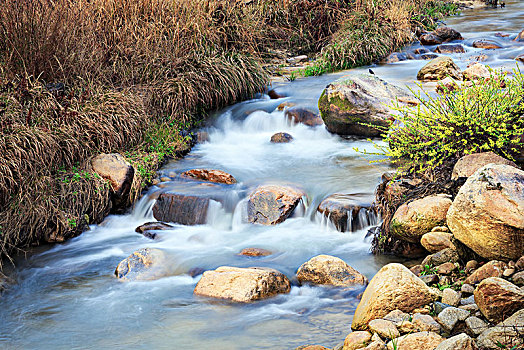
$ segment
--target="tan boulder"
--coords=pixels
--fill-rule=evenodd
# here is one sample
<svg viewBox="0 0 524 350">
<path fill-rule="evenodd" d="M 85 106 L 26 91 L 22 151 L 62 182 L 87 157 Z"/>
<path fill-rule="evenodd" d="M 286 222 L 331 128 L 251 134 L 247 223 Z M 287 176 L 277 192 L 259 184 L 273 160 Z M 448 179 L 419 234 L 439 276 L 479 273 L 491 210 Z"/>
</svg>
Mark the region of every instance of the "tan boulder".
<svg viewBox="0 0 524 350">
<path fill-rule="evenodd" d="M 194 292 L 195 295 L 230 300 L 236 302 L 241 302 L 245 303 L 272 297 L 278 294 L 290 292 L 290 282 L 286 276 L 275 269 L 257 267 L 245 268 L 223 266 L 211 271 L 206 271 L 196 286 Z"/>
<path fill-rule="evenodd" d="M 483 265 L 474 271 L 471 275 L 466 278 L 465 283 L 468 284 L 476 284 L 482 281 L 487 278 L 492 277 L 503 277 L 503 271 L 507 268 L 507 264 L 500 261 L 493 260 Z"/>
<path fill-rule="evenodd" d="M 449 196 L 443 195 L 430 196 L 407 203 L 405 203 L 398 208 L 393 217 L 390 224 L 390 232 L 394 235 L 403 240 L 413 243 L 419 243 L 422 236 L 436 226 L 444 224 L 446 220 L 446 214 L 452 202 Z"/>
<path fill-rule="evenodd" d="M 339 258 L 327 255 L 318 255 L 301 265 L 297 272 L 297 278 L 300 283 L 305 283 L 307 282 L 317 284 L 340 286 L 347 287 L 347 286 L 366 285 L 368 282 L 367 278 Z"/>
<path fill-rule="evenodd" d="M 404 266 L 396 263 L 392 263 L 385 266 L 375 275 L 364 292 L 356 310 L 351 327 L 355 330 L 363 330 L 367 328 L 370 320 L 382 318 L 392 311 L 397 309 L 404 312 L 410 312 L 431 302 L 436 297 L 427 285 Z"/>
<path fill-rule="evenodd" d="M 249 222 L 265 225 L 274 225 L 283 222 L 291 215 L 302 199 L 306 195 L 304 191 L 290 186 L 268 185 L 258 186 L 250 195 L 248 199 L 247 210 L 248 218 Z"/>
<path fill-rule="evenodd" d="M 399 331 L 393 322 L 387 320 L 381 319 L 376 319 L 370 321 L 368 325 L 371 332 L 376 333 L 381 337 L 388 339 L 392 339 L 396 338 L 400 336 L 400 332 Z"/>
<path fill-rule="evenodd" d="M 466 155 L 460 158 L 455 165 L 452 172 L 452 179 L 455 180 L 461 177 L 469 177 L 475 173 L 479 169 L 489 164 L 504 164 L 516 167 L 518 166 L 513 162 L 497 155 L 491 151 L 487 152 L 477 153 Z"/>
<path fill-rule="evenodd" d="M 444 341 L 444 338 L 434 332 L 428 332 L 418 332 L 405 335 L 388 342 L 387 346 L 388 350 L 434 350 L 440 343 Z"/>
<path fill-rule="evenodd" d="M 455 248 L 451 241 L 452 234 L 445 232 L 428 232 L 422 236 L 420 242 L 423 247 L 431 253 L 435 253 L 447 248 Z"/>
<path fill-rule="evenodd" d="M 143 248 L 134 252 L 128 257 L 119 263 L 115 271 L 115 274 L 117 278 L 123 281 L 138 281 L 153 280 L 172 275 L 176 273 L 176 266 L 166 253 L 162 250 L 154 248 Z"/>
<path fill-rule="evenodd" d="M 447 214 L 447 223 L 455 238 L 463 243 L 481 256 L 488 259 L 498 259 L 507 260 L 519 258 L 524 250 L 524 171 L 508 165 L 502 165 L 488 164 L 471 175 L 459 191 Z"/>
<path fill-rule="evenodd" d="M 356 332 L 349 333 L 344 342 L 343 350 L 355 350 L 364 348 L 371 342 L 372 334 L 366 331 L 354 331 Z"/>
<path fill-rule="evenodd" d="M 463 74 L 464 80 L 472 80 L 485 79 L 490 78 L 491 74 L 487 67 L 484 65 L 480 63 L 475 63 L 463 71 Z"/>
<path fill-rule="evenodd" d="M 474 294 L 475 302 L 484 316 L 490 321 L 496 323 L 501 321 L 509 317 L 517 310 L 524 308 L 524 291 L 512 283 L 500 278 L 494 277 L 490 277 L 480 283 L 475 290 Z"/>
<path fill-rule="evenodd" d="M 459 80 L 462 80 L 462 74 L 459 68 L 451 58 L 446 56 L 440 56 L 430 61 L 418 72 L 417 77 L 418 80 L 427 81 L 436 81 L 441 80 L 449 76 L 452 78 Z"/>
<path fill-rule="evenodd" d="M 113 193 L 113 200 L 116 206 L 120 206 L 125 203 L 129 194 L 134 177 L 135 170 L 131 164 L 127 162 L 123 156 L 117 153 L 110 154 L 101 154 L 95 157 L 91 161 L 91 167 L 94 172 L 104 179 L 108 180 Z"/>
<path fill-rule="evenodd" d="M 234 184 L 238 182 L 232 175 L 220 170 L 200 169 L 193 169 L 183 172 L 181 175 L 181 177 L 189 178 L 198 180 L 218 183 L 229 184 Z"/>
</svg>

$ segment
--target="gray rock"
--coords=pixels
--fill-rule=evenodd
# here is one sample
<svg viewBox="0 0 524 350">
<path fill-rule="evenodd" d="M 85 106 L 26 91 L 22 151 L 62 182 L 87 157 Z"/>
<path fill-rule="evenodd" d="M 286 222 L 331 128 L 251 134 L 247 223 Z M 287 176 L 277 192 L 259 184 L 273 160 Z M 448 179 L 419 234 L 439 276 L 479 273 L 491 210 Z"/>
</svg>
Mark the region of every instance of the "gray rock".
<svg viewBox="0 0 524 350">
<path fill-rule="evenodd" d="M 453 306 L 458 306 L 460 301 L 461 301 L 461 297 L 459 293 L 458 293 L 454 290 L 450 288 L 447 288 L 443 290 L 442 304 L 443 303 Z"/>
<path fill-rule="evenodd" d="M 438 314 L 437 320 L 447 332 L 451 332 L 459 320 L 460 321 L 464 321 L 470 314 L 468 311 L 453 307 L 449 307 L 444 309 L 441 313 Z"/>
<path fill-rule="evenodd" d="M 451 262 L 454 263 L 459 261 L 459 257 L 457 251 L 451 248 L 446 248 L 434 254 L 429 255 L 423 260 L 422 265 L 430 265 L 437 266 L 447 262 Z"/>
<path fill-rule="evenodd" d="M 475 304 L 475 300 L 474 295 L 467 297 L 460 300 L 460 304 L 463 305 L 468 305 Z"/>
<path fill-rule="evenodd" d="M 473 336 L 477 337 L 479 335 L 489 327 L 488 323 L 481 319 L 475 316 L 469 316 L 465 321 L 468 332 Z"/>
<path fill-rule="evenodd" d="M 436 347 L 435 350 L 476 350 L 473 339 L 466 334 L 462 333 L 445 340 Z"/>
<path fill-rule="evenodd" d="M 473 294 L 475 287 L 469 284 L 463 284 L 461 288 L 461 292 L 464 294 Z"/>
<path fill-rule="evenodd" d="M 392 311 L 382 318 L 386 320 L 393 322 L 397 327 L 399 326 L 410 319 L 410 315 L 409 314 L 397 309 L 397 310 Z"/>
</svg>

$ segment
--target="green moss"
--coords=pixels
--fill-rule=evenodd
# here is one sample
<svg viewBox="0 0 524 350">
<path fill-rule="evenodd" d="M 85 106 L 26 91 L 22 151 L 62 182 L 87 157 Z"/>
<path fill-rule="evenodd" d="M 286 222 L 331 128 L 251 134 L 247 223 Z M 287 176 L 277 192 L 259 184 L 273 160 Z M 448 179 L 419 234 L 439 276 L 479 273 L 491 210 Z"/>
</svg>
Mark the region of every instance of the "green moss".
<svg viewBox="0 0 524 350">
<path fill-rule="evenodd" d="M 345 118 L 350 121 L 349 122 L 357 124 L 363 121 L 358 117 L 350 114 L 353 109 L 353 105 L 348 101 L 337 96 L 330 99 L 327 98 L 326 90 L 324 90 L 318 102 L 318 106 L 322 119 L 326 122 L 333 120 L 339 119 L 330 112 L 330 106 L 333 105 L 339 108 L 342 112 L 346 112 Z"/>
</svg>

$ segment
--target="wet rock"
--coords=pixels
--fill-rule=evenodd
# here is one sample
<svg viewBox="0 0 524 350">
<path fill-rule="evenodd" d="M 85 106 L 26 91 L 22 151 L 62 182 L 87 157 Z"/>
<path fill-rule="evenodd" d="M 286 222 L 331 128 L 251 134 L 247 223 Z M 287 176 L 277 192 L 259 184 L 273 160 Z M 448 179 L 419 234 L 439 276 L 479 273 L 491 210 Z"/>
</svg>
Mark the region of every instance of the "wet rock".
<svg viewBox="0 0 524 350">
<path fill-rule="evenodd" d="M 229 300 L 236 302 L 241 302 L 245 303 L 272 297 L 278 294 L 290 292 L 290 283 L 287 277 L 280 272 L 274 269 L 258 267 L 242 268 L 223 266 L 211 271 L 206 271 L 196 286 L 194 292 L 195 295 Z"/>
<path fill-rule="evenodd" d="M 477 344 L 480 349 L 496 350 L 500 349 L 502 344 L 508 349 L 520 349 L 524 344 L 524 339 L 522 335 L 524 331 L 524 309 L 517 311 L 510 317 L 496 326 L 487 329 L 481 333 L 477 340 Z"/>
<path fill-rule="evenodd" d="M 507 267 L 506 263 L 499 261 L 494 260 L 485 264 L 472 273 L 465 281 L 465 283 L 472 284 L 476 284 L 482 281 L 487 278 L 492 277 L 502 277 L 504 271 Z"/>
<path fill-rule="evenodd" d="M 204 197 L 180 194 L 167 192 L 160 194 L 156 202 L 153 207 L 153 215 L 157 220 L 171 222 L 186 225 L 196 225 L 205 224 L 206 222 L 210 198 Z"/>
<path fill-rule="evenodd" d="M 510 316 L 517 310 L 524 308 L 524 291 L 519 288 L 515 285 L 501 278 L 491 277 L 482 281 L 477 287 L 474 293 L 475 301 L 483 315 L 490 321 L 496 323 Z"/>
<path fill-rule="evenodd" d="M 464 47 L 460 44 L 449 44 L 445 45 L 440 45 L 436 47 L 435 52 L 438 53 L 444 54 L 455 53 L 465 53 Z"/>
<path fill-rule="evenodd" d="M 445 232 L 431 232 L 424 234 L 421 238 L 420 242 L 423 247 L 431 253 L 435 253 L 447 248 L 452 248 L 454 247 L 451 241 L 452 234 Z"/>
<path fill-rule="evenodd" d="M 232 175 L 220 170 L 200 169 L 192 169 L 181 174 L 182 177 L 195 179 L 198 180 L 226 184 L 234 184 L 238 182 Z"/>
<path fill-rule="evenodd" d="M 318 206 L 317 211 L 330 220 L 339 232 L 355 231 L 376 223 L 376 214 L 370 209 L 371 205 L 364 196 L 357 194 L 349 194 L 337 193 L 329 196 L 322 201 Z"/>
<path fill-rule="evenodd" d="M 430 196 L 407 203 L 405 203 L 398 208 L 393 217 L 390 224 L 390 232 L 397 237 L 408 242 L 415 243 L 419 243 L 422 236 L 429 231 L 435 226 L 445 223 L 446 214 L 448 209 L 452 202 L 448 196 L 444 195 Z"/>
<path fill-rule="evenodd" d="M 419 39 L 422 45 L 435 45 L 456 40 L 463 40 L 463 38 L 459 32 L 451 28 L 443 26 L 438 28 L 434 31 L 430 33 L 424 34 L 419 37 Z"/>
<path fill-rule="evenodd" d="M 468 333 L 472 336 L 476 337 L 479 335 L 489 327 L 488 323 L 487 323 L 483 320 L 475 316 L 469 316 L 465 321 Z"/>
<path fill-rule="evenodd" d="M 115 271 L 115 274 L 117 278 L 123 281 L 137 281 L 152 280 L 171 275 L 175 270 L 164 251 L 154 248 L 143 248 L 134 252 L 128 257 L 119 263 Z"/>
<path fill-rule="evenodd" d="M 442 56 L 434 59 L 429 62 L 418 72 L 417 77 L 418 80 L 427 81 L 436 81 L 441 80 L 449 76 L 453 78 L 458 80 L 462 80 L 462 75 L 458 67 L 450 57 Z"/>
<path fill-rule="evenodd" d="M 274 225 L 285 221 L 293 212 L 302 199 L 306 194 L 301 190 L 290 186 L 268 185 L 261 185 L 248 197 L 247 210 L 248 218 L 249 222 L 265 225 Z"/>
<path fill-rule="evenodd" d="M 437 45 L 442 43 L 444 41 L 440 37 L 432 33 L 428 33 L 421 35 L 419 38 L 420 43 L 423 45 Z"/>
<path fill-rule="evenodd" d="M 448 304 L 448 305 L 456 307 L 459 305 L 461 298 L 460 294 L 458 293 L 454 290 L 450 288 L 447 288 L 443 290 L 442 303 Z"/>
<path fill-rule="evenodd" d="M 291 142 L 294 138 L 289 134 L 284 132 L 278 132 L 280 133 L 276 133 L 271 137 L 270 142 L 275 143 L 287 143 Z"/>
<path fill-rule="evenodd" d="M 476 346 L 472 338 L 465 333 L 461 333 L 445 340 L 438 345 L 434 350 L 476 350 Z"/>
<path fill-rule="evenodd" d="M 170 230 L 174 228 L 174 226 L 168 224 L 163 222 L 148 222 L 144 224 L 139 226 L 135 229 L 135 232 L 143 234 L 146 237 L 152 239 L 156 239 L 157 235 L 155 232 L 150 232 L 152 231 L 165 230 Z"/>
<path fill-rule="evenodd" d="M 112 190 L 112 199 L 115 207 L 117 208 L 126 204 L 134 177 L 135 171 L 132 165 L 126 161 L 124 157 L 116 152 L 111 154 L 101 154 L 95 157 L 91 161 L 92 170 L 104 179 L 108 180 Z"/>
<path fill-rule="evenodd" d="M 488 164 L 471 175 L 459 191 L 447 215 L 447 223 L 454 236 L 468 247 L 484 258 L 491 259 L 516 259 L 522 255 L 524 248 L 524 171 L 508 165 L 500 165 Z"/>
<path fill-rule="evenodd" d="M 433 350 L 444 340 L 441 336 L 434 332 L 416 332 L 396 338 L 395 340 L 388 342 L 387 346 L 388 350 Z"/>
<path fill-rule="evenodd" d="M 435 297 L 429 287 L 412 273 L 404 266 L 400 264 L 393 263 L 385 266 L 380 270 L 370 282 L 363 294 L 362 298 L 356 310 L 351 327 L 355 330 L 362 330 L 367 328 L 368 322 L 374 319 L 381 318 L 385 316 L 392 311 L 398 309 L 404 312 L 410 312 L 419 307 L 426 305 L 431 302 Z"/>
<path fill-rule="evenodd" d="M 516 36 L 517 37 L 513 40 L 519 42 L 524 42 L 524 30 L 523 30 Z"/>
<path fill-rule="evenodd" d="M 418 48 L 413 51 L 413 52 L 418 55 L 425 54 L 425 53 L 429 53 L 430 51 L 428 49 L 424 48 Z"/>
<path fill-rule="evenodd" d="M 472 44 L 473 48 L 490 49 L 499 49 L 503 47 L 498 43 L 494 41 L 482 39 L 483 40 L 475 40 Z"/>
<path fill-rule="evenodd" d="M 245 248 L 237 255 L 249 256 L 254 257 L 267 256 L 272 255 L 272 252 L 268 250 L 260 248 Z"/>
<path fill-rule="evenodd" d="M 361 349 L 367 346 L 371 341 L 372 336 L 370 332 L 364 331 L 356 331 L 351 333 L 345 338 L 343 350 L 354 350 Z"/>
<path fill-rule="evenodd" d="M 484 65 L 480 63 L 475 63 L 463 71 L 463 74 L 464 80 L 473 80 L 486 79 L 490 78 L 491 74 L 487 67 Z M 488 152 L 491 153 L 493 152 Z"/>
<path fill-rule="evenodd" d="M 395 112 L 388 105 L 397 99 L 403 103 L 418 103 L 414 98 L 404 90 L 379 78 L 375 75 L 369 74 L 362 74 L 358 75 L 347 75 L 328 85 L 321 95 L 318 103 L 321 116 L 329 132 L 341 135 L 374 136 L 380 135 L 383 129 L 390 126 L 390 116 Z"/>
<path fill-rule="evenodd" d="M 429 53 L 425 53 L 421 55 L 421 58 L 424 60 L 431 60 L 435 59 L 439 57 L 437 54 Z"/>
<path fill-rule="evenodd" d="M 300 123 L 309 126 L 314 126 L 323 125 L 324 123 L 321 117 L 316 113 L 307 109 L 298 107 L 294 107 L 287 110 L 285 114 L 288 119 L 292 121 L 296 124 Z"/>
<path fill-rule="evenodd" d="M 198 267 L 193 267 L 195 268 L 191 268 L 187 273 L 189 276 L 194 277 L 195 277 L 204 273 L 205 271 L 205 269 Z"/>
<path fill-rule="evenodd" d="M 524 62 L 524 54 L 521 54 L 517 56 L 516 55 L 515 60 L 522 62 Z"/>
<path fill-rule="evenodd" d="M 517 285 L 522 287 L 523 285 L 524 287 L 524 271 L 520 271 L 522 272 L 515 273 L 512 277 L 512 282 Z"/>
<path fill-rule="evenodd" d="M 407 54 L 403 53 L 401 53 L 395 52 L 397 53 L 392 53 L 386 57 L 386 58 L 384 61 L 389 64 L 407 60 L 408 58 Z"/>
<path fill-rule="evenodd" d="M 454 307 L 447 307 L 441 312 L 437 315 L 437 320 L 441 325 L 446 332 L 451 332 L 455 326 L 459 321 L 463 321 L 470 316 L 470 312 Z"/>
<path fill-rule="evenodd" d="M 278 105 L 277 109 L 280 111 L 282 111 L 287 108 L 290 108 L 296 106 L 296 103 L 290 102 L 284 102 L 279 105 Z"/>
<path fill-rule="evenodd" d="M 309 283 L 345 287 L 359 285 L 365 285 L 368 283 L 368 279 L 339 258 L 327 255 L 318 255 L 300 266 L 297 272 L 297 278 L 300 283 Z"/>
<path fill-rule="evenodd" d="M 277 99 L 287 97 L 285 96 L 281 94 L 280 94 L 273 89 L 269 91 L 268 92 L 268 96 L 272 99 Z"/>
<path fill-rule="evenodd" d="M 376 319 L 369 322 L 369 327 L 370 331 L 376 333 L 383 338 L 388 339 L 392 339 L 396 338 L 400 336 L 400 334 L 396 326 L 390 321 L 382 319 Z"/>
<path fill-rule="evenodd" d="M 455 180 L 462 177 L 467 178 L 474 174 L 477 170 L 489 164 L 498 164 L 509 165 L 517 168 L 517 165 L 513 162 L 497 155 L 490 151 L 491 152 L 486 152 L 470 154 L 462 157 L 457 162 L 454 166 L 452 173 L 452 179 Z"/>
<path fill-rule="evenodd" d="M 437 266 L 445 263 L 450 262 L 454 263 L 459 261 L 459 257 L 455 249 L 447 248 L 431 255 L 429 255 L 423 260 L 422 264 L 425 265 L 430 265 Z"/>
<path fill-rule="evenodd" d="M 506 33 L 498 32 L 493 35 L 496 37 L 505 38 L 510 36 L 510 34 Z"/>
</svg>

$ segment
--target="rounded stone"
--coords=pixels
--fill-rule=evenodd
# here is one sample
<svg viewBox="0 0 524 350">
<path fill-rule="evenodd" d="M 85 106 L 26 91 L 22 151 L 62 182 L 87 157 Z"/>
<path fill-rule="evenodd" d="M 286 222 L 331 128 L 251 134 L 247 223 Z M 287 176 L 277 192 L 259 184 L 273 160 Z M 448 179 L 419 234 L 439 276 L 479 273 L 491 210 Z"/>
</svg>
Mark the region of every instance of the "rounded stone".
<svg viewBox="0 0 524 350">
<path fill-rule="evenodd" d="M 300 283 L 308 283 L 328 285 L 348 287 L 349 286 L 362 285 L 366 285 L 368 282 L 367 278 L 347 264 L 341 259 L 336 257 L 325 255 L 320 255 L 313 258 L 301 265 L 297 272 L 297 278 Z"/>
</svg>

